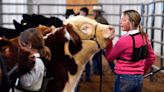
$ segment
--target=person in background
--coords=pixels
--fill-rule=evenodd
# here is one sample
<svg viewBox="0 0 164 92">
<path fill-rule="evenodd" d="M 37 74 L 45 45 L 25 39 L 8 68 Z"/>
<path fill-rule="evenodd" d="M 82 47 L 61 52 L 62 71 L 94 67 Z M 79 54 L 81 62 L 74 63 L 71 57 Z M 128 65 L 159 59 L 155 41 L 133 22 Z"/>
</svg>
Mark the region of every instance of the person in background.
<svg viewBox="0 0 164 92">
<path fill-rule="evenodd" d="M 104 12 L 101 7 L 102 6 L 93 6 L 93 13 L 94 19 L 98 22 L 102 24 L 104 24 L 108 25 L 109 24 L 105 18 L 103 17 L 102 13 Z"/>
<path fill-rule="evenodd" d="M 84 16 L 88 16 L 89 11 L 87 7 L 84 7 L 80 8 L 80 10 L 79 15 Z"/>
<path fill-rule="evenodd" d="M 141 19 L 141 15 L 135 10 L 128 10 L 124 11 L 121 17 L 120 23 L 120 27 L 121 25 L 123 31 L 127 32 L 128 33 L 124 35 L 120 37 L 120 38 L 115 45 L 111 49 L 111 45 L 108 45 L 106 51 L 106 57 L 109 63 L 115 60 L 116 58 L 116 63 L 114 69 L 115 75 L 116 73 L 115 79 L 115 83 L 114 92 L 140 92 L 142 91 L 143 83 L 143 76 L 146 72 L 151 66 L 155 60 L 155 54 L 153 50 L 150 42 L 146 33 L 145 34 L 142 27 L 140 24 Z"/>
<path fill-rule="evenodd" d="M 32 91 L 39 92 L 41 89 L 42 84 L 44 75 L 45 75 L 45 67 L 42 59 L 40 58 L 44 58 L 48 60 L 49 60 L 49 57 L 46 57 L 48 56 L 44 54 L 47 53 L 47 49 L 49 48 L 44 45 L 44 41 L 43 36 L 40 31 L 38 31 L 34 28 L 30 28 L 28 29 L 27 29 L 21 33 L 19 37 L 19 41 L 18 41 L 21 48 L 26 49 L 24 50 L 30 51 L 33 55 L 33 59 L 34 65 L 32 69 L 27 73 L 22 76 L 20 76 L 18 84 L 17 90 L 16 92 L 21 92 L 19 91 L 18 90 L 24 91 L 22 92 L 27 91 Z"/>
<path fill-rule="evenodd" d="M 104 18 L 102 14 L 103 12 L 102 8 L 100 7 L 102 6 L 93 6 L 93 15 L 95 20 L 100 23 L 103 24 L 109 25 L 109 24 L 105 18 Z M 93 73 L 97 75 L 98 74 L 99 76 L 100 72 L 100 61 L 101 63 L 100 59 L 99 59 L 102 53 L 101 52 L 97 52 L 93 57 L 92 62 L 93 60 Z M 114 63 L 113 62 L 109 62 L 111 63 L 108 63 L 110 68 L 111 68 L 112 72 L 114 68 Z"/>
</svg>

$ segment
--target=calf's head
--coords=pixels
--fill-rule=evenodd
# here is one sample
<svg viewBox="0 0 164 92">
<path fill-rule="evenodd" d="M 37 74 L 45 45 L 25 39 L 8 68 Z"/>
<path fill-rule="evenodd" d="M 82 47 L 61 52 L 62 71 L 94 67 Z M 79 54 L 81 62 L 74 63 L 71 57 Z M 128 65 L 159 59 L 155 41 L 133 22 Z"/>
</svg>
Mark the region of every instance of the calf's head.
<svg viewBox="0 0 164 92">
<path fill-rule="evenodd" d="M 64 21 L 64 23 L 65 25 L 70 24 L 72 25 L 76 33 L 80 36 L 81 40 L 93 40 L 97 41 L 97 43 L 100 47 L 101 48 L 105 48 L 110 41 L 114 38 L 115 34 L 115 32 L 113 26 L 109 25 L 107 25 L 101 24 L 90 18 L 85 17 L 81 16 L 76 16 L 71 18 L 70 18 Z"/>
<path fill-rule="evenodd" d="M 21 48 L 15 44 L 11 42 L 8 40 L 4 39 L 0 39 L 0 52 L 4 60 L 6 67 L 7 65 L 7 70 L 9 73 L 11 69 L 12 70 L 14 66 L 15 68 L 17 64 L 17 68 L 14 70 L 19 71 L 19 75 L 22 75 L 30 71 L 34 64 L 33 57 L 31 53 Z"/>
</svg>

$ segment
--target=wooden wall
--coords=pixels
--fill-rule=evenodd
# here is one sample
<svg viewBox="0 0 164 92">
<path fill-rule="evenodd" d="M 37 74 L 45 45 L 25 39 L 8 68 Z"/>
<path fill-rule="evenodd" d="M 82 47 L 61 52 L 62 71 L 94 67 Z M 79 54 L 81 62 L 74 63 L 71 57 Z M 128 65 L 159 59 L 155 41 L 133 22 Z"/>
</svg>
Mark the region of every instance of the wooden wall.
<svg viewBox="0 0 164 92">
<path fill-rule="evenodd" d="M 66 4 L 97 4 L 97 1 L 99 0 L 66 0 Z M 85 6 L 86 7 L 89 9 L 89 14 L 93 13 L 92 12 L 92 6 L 88 6 L 84 5 L 84 6 L 66 6 L 66 9 L 73 9 L 75 13 L 78 13 L 80 9 L 80 8 Z"/>
</svg>

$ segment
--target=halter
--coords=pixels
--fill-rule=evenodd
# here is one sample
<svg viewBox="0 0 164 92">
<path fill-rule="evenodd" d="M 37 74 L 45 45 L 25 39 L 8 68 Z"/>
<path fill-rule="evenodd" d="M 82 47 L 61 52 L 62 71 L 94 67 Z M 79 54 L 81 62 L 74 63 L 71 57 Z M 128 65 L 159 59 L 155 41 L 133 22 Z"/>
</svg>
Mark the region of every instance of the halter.
<svg viewBox="0 0 164 92">
<path fill-rule="evenodd" d="M 92 40 L 96 42 L 98 47 L 100 50 L 101 55 L 103 55 L 103 50 L 100 46 L 100 45 L 97 40 L 96 33 L 98 24 L 96 24 L 95 27 L 94 34 L 92 38 L 89 40 Z M 103 57 L 99 56 L 100 64 L 100 90 L 99 91 L 101 92 L 102 88 L 102 58 Z"/>
<path fill-rule="evenodd" d="M 100 46 L 100 45 L 97 40 L 96 33 L 98 24 L 95 25 L 95 29 L 94 33 L 93 38 L 89 39 L 95 41 L 97 43 L 98 47 L 100 50 L 101 55 L 105 55 L 103 54 L 103 50 Z M 100 82 L 99 89 L 100 87 L 99 92 L 102 92 L 102 56 L 99 56 L 100 63 L 99 67 L 100 65 Z"/>
<path fill-rule="evenodd" d="M 95 41 L 97 44 L 99 49 L 100 48 L 101 49 L 100 45 L 97 40 L 96 33 L 98 24 L 96 24 L 95 27 L 93 38 L 89 39 Z"/>
</svg>

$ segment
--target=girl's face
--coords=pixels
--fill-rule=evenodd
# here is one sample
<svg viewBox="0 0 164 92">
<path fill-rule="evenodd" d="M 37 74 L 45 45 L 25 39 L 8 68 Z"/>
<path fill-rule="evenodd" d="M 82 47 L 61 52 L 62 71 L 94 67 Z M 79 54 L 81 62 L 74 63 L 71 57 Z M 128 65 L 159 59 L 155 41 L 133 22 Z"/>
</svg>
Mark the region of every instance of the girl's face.
<svg viewBox="0 0 164 92">
<path fill-rule="evenodd" d="M 129 17 L 126 15 L 122 15 L 120 21 L 120 25 L 123 31 L 130 31 L 131 29 L 131 24 L 129 20 Z"/>
</svg>

